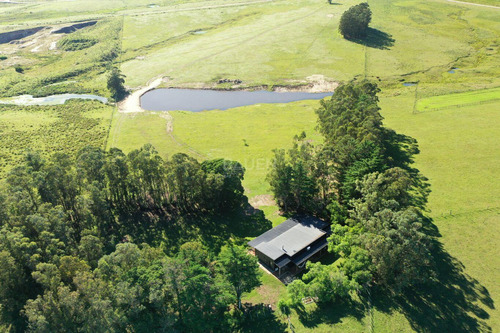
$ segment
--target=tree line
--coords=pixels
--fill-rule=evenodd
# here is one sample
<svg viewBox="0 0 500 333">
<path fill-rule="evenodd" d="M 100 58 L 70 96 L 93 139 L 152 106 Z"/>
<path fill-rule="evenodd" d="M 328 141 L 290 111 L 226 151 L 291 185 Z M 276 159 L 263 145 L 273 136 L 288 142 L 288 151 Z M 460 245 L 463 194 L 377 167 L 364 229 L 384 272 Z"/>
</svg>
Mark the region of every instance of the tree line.
<svg viewBox="0 0 500 333">
<path fill-rule="evenodd" d="M 242 294 L 250 291 L 260 284 L 257 259 L 247 254 L 245 248 L 224 240 L 218 248 L 207 248 L 197 230 L 208 227 L 196 221 L 227 221 L 222 218 L 242 210 L 248 205 L 241 182 L 244 176 L 244 168 L 237 162 L 219 159 L 200 162 L 184 154 L 175 154 L 165 161 L 150 144 L 126 154 L 116 148 L 107 152 L 95 147 L 85 147 L 75 157 L 57 152 L 47 158 L 32 150 L 26 153 L 23 163 L 10 170 L 0 191 L 0 330 L 9 332 L 125 332 L 206 331 L 211 332 L 238 331 L 242 322 L 234 314 L 234 309 L 240 307 Z M 196 224 L 197 229 L 189 233 L 190 224 Z M 225 228 L 221 223 L 214 228 Z"/>
<path fill-rule="evenodd" d="M 375 286 L 393 293 L 398 293 L 407 288 L 430 280 L 434 276 L 431 249 L 431 239 L 425 232 L 425 207 L 430 190 L 426 179 L 413 165 L 414 156 L 419 153 L 417 140 L 384 127 L 377 96 L 380 91 L 375 83 L 364 80 L 349 82 L 339 86 L 330 100 L 324 100 L 316 112 L 318 116 L 318 129 L 324 139 L 324 143 L 315 145 L 308 140 L 305 133 L 295 137 L 293 147 L 287 151 L 280 149 L 274 151 L 273 164 L 268 176 L 276 201 L 286 215 L 303 214 L 315 215 L 332 222 L 332 234 L 329 238 L 329 250 L 341 260 L 332 265 L 308 264 L 308 272 L 288 286 L 289 298 L 281 301 L 282 306 L 298 305 L 302 297 L 308 296 L 317 297 L 321 303 L 344 299 L 367 286 Z"/>
</svg>

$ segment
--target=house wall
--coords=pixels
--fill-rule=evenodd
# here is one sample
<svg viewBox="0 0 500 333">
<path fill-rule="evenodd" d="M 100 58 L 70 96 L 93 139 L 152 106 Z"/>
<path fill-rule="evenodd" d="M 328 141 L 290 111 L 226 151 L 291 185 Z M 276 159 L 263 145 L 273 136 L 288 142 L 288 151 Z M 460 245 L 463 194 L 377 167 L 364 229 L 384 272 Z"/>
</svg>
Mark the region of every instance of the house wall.
<svg viewBox="0 0 500 333">
<path fill-rule="evenodd" d="M 268 266 L 273 269 L 276 267 L 274 261 L 256 249 L 255 250 L 255 254 L 261 262 L 262 263 Z"/>
</svg>

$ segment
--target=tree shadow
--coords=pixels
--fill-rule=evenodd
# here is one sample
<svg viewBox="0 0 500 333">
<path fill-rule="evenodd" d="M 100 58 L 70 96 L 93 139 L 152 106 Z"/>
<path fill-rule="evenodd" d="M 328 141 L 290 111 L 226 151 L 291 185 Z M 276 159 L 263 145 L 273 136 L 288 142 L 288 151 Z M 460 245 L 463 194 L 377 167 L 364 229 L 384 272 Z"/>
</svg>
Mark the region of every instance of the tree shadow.
<svg viewBox="0 0 500 333">
<path fill-rule="evenodd" d="M 217 254 L 220 249 L 230 238 L 243 245 L 246 237 L 255 237 L 272 228 L 272 223 L 266 219 L 263 211 L 254 208 L 245 202 L 241 207 L 232 211 L 215 213 L 200 212 L 187 214 L 175 215 L 168 214 L 163 211 L 149 211 L 133 210 L 129 212 L 121 211 L 116 228 L 111 234 L 118 235 L 109 243 L 112 250 L 117 242 L 130 241 L 138 244 L 143 243 L 163 247 L 168 254 L 174 254 L 183 243 L 190 241 L 200 241 L 211 251 Z"/>
<path fill-rule="evenodd" d="M 250 332 L 261 333 L 265 332 L 274 333 L 282 333 L 286 332 L 287 325 L 277 318 L 275 312 L 268 305 L 264 304 L 256 304 L 254 305 L 246 303 L 243 309 L 244 312 L 240 322 L 238 332 L 245 332 L 252 333 Z"/>
<path fill-rule="evenodd" d="M 341 322 L 344 317 L 353 317 L 359 321 L 365 316 L 363 304 L 352 300 L 346 300 L 346 301 L 335 303 L 317 303 L 317 307 L 313 311 L 308 311 L 304 305 L 298 305 L 295 309 L 300 321 L 306 328 L 314 328 L 321 324 L 335 324 Z"/>
<path fill-rule="evenodd" d="M 490 309 L 495 309 L 494 302 L 487 289 L 476 280 L 464 272 L 465 267 L 461 262 L 447 253 L 440 242 L 435 241 L 433 251 L 436 267 L 436 276 L 433 281 L 421 286 L 407 290 L 401 295 L 394 297 L 390 297 L 387 292 L 380 290 L 372 294 L 372 301 L 377 310 L 384 312 L 390 312 L 397 310 L 404 314 L 414 330 L 420 332 L 491 332 L 491 328 L 487 324 L 485 320 L 490 316 L 480 305 Z"/>
<path fill-rule="evenodd" d="M 387 50 L 394 45 L 395 39 L 389 34 L 380 30 L 372 28 L 368 28 L 367 34 L 364 38 L 350 39 L 350 40 L 356 43 L 369 47 L 383 50 Z"/>
</svg>

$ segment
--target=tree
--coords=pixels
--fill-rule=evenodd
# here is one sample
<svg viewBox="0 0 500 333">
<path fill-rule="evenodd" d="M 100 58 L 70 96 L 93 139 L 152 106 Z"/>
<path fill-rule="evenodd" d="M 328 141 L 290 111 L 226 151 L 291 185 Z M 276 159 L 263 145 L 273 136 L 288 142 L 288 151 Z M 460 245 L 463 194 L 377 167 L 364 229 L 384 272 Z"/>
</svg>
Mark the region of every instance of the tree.
<svg viewBox="0 0 500 333">
<path fill-rule="evenodd" d="M 323 265 L 319 263 L 308 263 L 308 271 L 302 278 L 302 280 L 294 280 L 287 288 L 292 300 L 296 303 L 303 297 L 317 297 L 320 303 L 339 301 L 348 297 L 350 292 L 358 289 L 359 285 L 353 281 L 348 279 L 345 274 L 332 265 Z"/>
<path fill-rule="evenodd" d="M 365 2 L 351 7 L 341 16 L 339 28 L 340 33 L 347 39 L 353 39 L 365 37 L 367 34 L 368 26 L 371 21 L 372 14 L 370 9 L 368 3 Z"/>
<path fill-rule="evenodd" d="M 426 194 L 419 192 L 419 188 L 413 183 L 410 174 L 405 170 L 398 168 L 391 168 L 381 173 L 377 172 L 366 175 L 362 181 L 357 181 L 356 185 L 361 197 L 350 202 L 353 208 L 349 213 L 349 217 L 344 226 L 337 224 L 332 227 L 332 235 L 329 239 L 329 248 L 344 258 L 339 267 L 351 279 L 361 285 L 373 279 L 376 283 L 394 292 L 399 293 L 405 288 L 430 279 L 433 274 L 433 261 L 430 249 L 431 240 L 422 230 L 422 220 L 417 206 Z"/>
<path fill-rule="evenodd" d="M 26 283 L 26 282 L 22 268 L 8 252 L 0 249 L 0 329 L 1 327 L 2 319 L 4 321 L 12 323 L 17 316 L 19 311 L 22 307 L 25 300 L 23 289 Z"/>
<path fill-rule="evenodd" d="M 277 307 L 279 311 L 282 315 L 287 317 L 288 325 L 288 329 L 292 328 L 291 327 L 291 325 L 290 316 L 292 312 L 292 308 L 293 304 L 290 298 L 284 299 L 283 298 L 278 301 Z"/>
<path fill-rule="evenodd" d="M 163 263 L 164 274 L 162 279 L 166 282 L 169 303 L 173 305 L 179 317 L 179 322 L 183 327 L 185 331 L 193 332 L 216 331 L 220 331 L 224 323 L 220 319 L 228 306 L 234 299 L 228 292 L 229 286 L 224 276 L 219 276 L 209 259 L 208 254 L 204 248 L 198 243 L 185 243 L 176 257 L 166 259 Z"/>
<path fill-rule="evenodd" d="M 202 162 L 201 167 L 208 174 L 218 175 L 222 177 L 222 185 L 220 189 L 209 187 L 208 189 L 210 193 L 219 192 L 218 199 L 216 200 L 219 205 L 216 209 L 226 210 L 230 210 L 241 205 L 244 195 L 244 189 L 241 183 L 244 177 L 245 169 L 239 162 L 222 159 L 216 159 L 214 160 L 209 160 Z"/>
<path fill-rule="evenodd" d="M 121 100 L 126 94 L 126 90 L 124 86 L 125 81 L 124 79 L 124 75 L 122 74 L 121 73 L 119 69 L 115 67 L 113 67 L 110 72 L 107 81 L 107 87 L 110 92 L 111 95 L 114 100 L 117 101 Z"/>
<path fill-rule="evenodd" d="M 276 200 L 282 211 L 288 214 L 320 214 L 326 206 L 326 196 L 328 184 L 325 171 L 328 166 L 325 164 L 321 154 L 317 152 L 315 147 L 306 139 L 306 135 L 304 132 L 300 135 L 294 137 L 294 146 L 286 152 L 282 149 L 278 150 L 274 150 L 274 156 L 271 167 L 267 177 Z"/>
<path fill-rule="evenodd" d="M 238 306 L 241 310 L 241 297 L 244 292 L 249 292 L 261 284 L 260 279 L 261 274 L 258 263 L 258 259 L 254 256 L 249 255 L 244 247 L 240 247 L 231 245 L 222 248 L 218 258 L 220 264 L 226 278 L 232 286 L 235 294 Z"/>
</svg>

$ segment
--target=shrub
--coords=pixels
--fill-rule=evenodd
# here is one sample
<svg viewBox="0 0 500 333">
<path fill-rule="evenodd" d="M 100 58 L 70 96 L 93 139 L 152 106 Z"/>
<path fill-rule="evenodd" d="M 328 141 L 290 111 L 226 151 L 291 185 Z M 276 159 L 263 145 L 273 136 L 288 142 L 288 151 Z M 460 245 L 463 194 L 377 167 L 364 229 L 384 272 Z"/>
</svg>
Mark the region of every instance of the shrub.
<svg viewBox="0 0 500 333">
<path fill-rule="evenodd" d="M 15 71 L 18 73 L 22 73 L 20 74 L 24 73 L 24 69 L 19 65 L 16 65 L 15 67 Z"/>
</svg>

